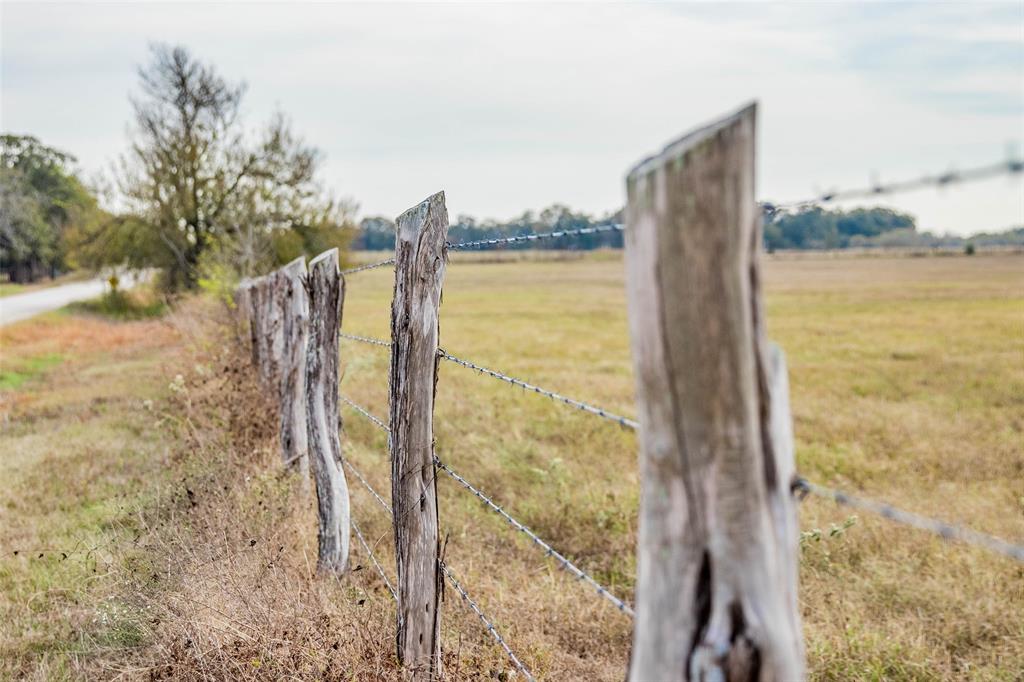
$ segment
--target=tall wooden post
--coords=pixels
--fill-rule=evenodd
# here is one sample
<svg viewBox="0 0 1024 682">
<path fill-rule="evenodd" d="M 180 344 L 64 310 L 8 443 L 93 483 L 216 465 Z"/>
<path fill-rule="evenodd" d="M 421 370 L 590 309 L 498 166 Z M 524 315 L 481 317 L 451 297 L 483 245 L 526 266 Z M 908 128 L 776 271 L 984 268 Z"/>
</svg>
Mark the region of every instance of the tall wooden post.
<svg viewBox="0 0 1024 682">
<path fill-rule="evenodd" d="M 432 680 L 440 675 L 440 623 L 439 600 L 441 577 L 439 566 L 439 530 L 433 448 L 432 422 L 438 357 L 439 307 L 447 255 L 448 218 L 443 193 L 438 193 L 402 214 L 397 220 L 395 278 L 391 323 L 392 345 L 389 388 L 390 420 L 389 448 L 392 464 L 392 491 L 398 584 L 397 651 L 399 661 L 409 669 L 414 680 Z"/>
<path fill-rule="evenodd" d="M 308 480 L 309 468 L 307 426 L 306 374 L 309 317 L 309 305 L 305 282 L 307 269 L 304 257 L 299 257 L 276 272 L 274 295 L 281 310 L 281 324 L 283 341 L 279 380 L 280 414 L 280 439 L 282 459 L 286 466 L 296 467 L 304 483 Z"/>
<path fill-rule="evenodd" d="M 626 253 L 630 326 L 640 418 L 642 487 L 635 628 L 629 678 L 635 682 L 685 680 L 797 681 L 804 677 L 803 647 L 796 598 L 797 536 L 794 506 L 790 495 L 793 461 L 784 360 L 766 341 L 759 277 L 761 229 L 755 198 L 755 104 L 738 113 L 693 132 L 637 166 L 627 177 Z"/>
<path fill-rule="evenodd" d="M 338 249 L 331 249 L 310 261 L 306 287 L 309 303 L 309 330 L 305 385 L 308 420 L 308 444 L 318 503 L 319 539 L 318 572 L 341 573 L 346 569 L 349 552 L 350 532 L 350 503 L 347 485 L 342 468 L 342 455 L 339 427 L 338 391 L 339 377 L 339 333 L 344 297 L 344 280 L 339 272 Z"/>
</svg>

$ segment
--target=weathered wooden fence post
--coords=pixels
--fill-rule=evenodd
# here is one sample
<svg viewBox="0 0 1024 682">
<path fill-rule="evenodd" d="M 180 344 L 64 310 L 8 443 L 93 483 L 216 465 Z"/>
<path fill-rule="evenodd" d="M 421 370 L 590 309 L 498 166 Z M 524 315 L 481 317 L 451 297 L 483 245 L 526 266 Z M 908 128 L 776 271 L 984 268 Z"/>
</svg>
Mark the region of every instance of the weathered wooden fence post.
<svg viewBox="0 0 1024 682">
<path fill-rule="evenodd" d="M 802 637 L 796 600 L 797 530 L 790 490 L 793 465 L 784 359 L 766 341 L 759 277 L 761 229 L 755 198 L 755 104 L 738 113 L 687 135 L 632 170 L 628 177 L 626 249 L 629 315 L 641 426 L 642 495 L 639 534 L 636 619 L 629 677 L 635 682 L 685 680 L 799 681 L 804 676 Z"/>
<path fill-rule="evenodd" d="M 310 262 L 306 285 L 309 304 L 309 330 L 305 385 L 308 416 L 308 445 L 318 500 L 319 538 L 318 571 L 339 573 L 347 569 L 350 535 L 350 507 L 348 490 L 342 467 L 342 453 L 338 424 L 339 344 L 338 340 L 344 296 L 344 280 L 339 272 L 338 249 L 330 249 Z"/>
<path fill-rule="evenodd" d="M 440 611 L 439 529 L 434 461 L 432 423 L 438 357 L 439 307 L 447 255 L 448 218 L 443 193 L 438 193 L 402 214 L 397 220 L 395 278 L 391 323 L 392 345 L 389 388 L 390 422 L 389 448 L 392 464 L 392 492 L 398 585 L 397 650 L 399 661 L 410 670 L 414 680 L 432 680 L 440 676 Z"/>
<path fill-rule="evenodd" d="M 286 466 L 294 466 L 300 474 L 304 483 L 308 480 L 309 469 L 307 427 L 306 371 L 309 312 L 308 294 L 305 287 L 306 271 L 305 258 L 299 257 L 274 273 L 274 296 L 281 314 L 282 355 L 280 359 L 279 394 L 280 440 L 282 459 Z"/>
<path fill-rule="evenodd" d="M 262 384 L 266 387 L 274 386 L 277 362 L 275 355 L 274 337 L 279 326 L 276 321 L 278 317 L 273 302 L 273 289 L 274 277 L 272 273 L 253 280 L 250 299 L 251 309 L 251 327 L 253 334 L 253 356 Z"/>
</svg>

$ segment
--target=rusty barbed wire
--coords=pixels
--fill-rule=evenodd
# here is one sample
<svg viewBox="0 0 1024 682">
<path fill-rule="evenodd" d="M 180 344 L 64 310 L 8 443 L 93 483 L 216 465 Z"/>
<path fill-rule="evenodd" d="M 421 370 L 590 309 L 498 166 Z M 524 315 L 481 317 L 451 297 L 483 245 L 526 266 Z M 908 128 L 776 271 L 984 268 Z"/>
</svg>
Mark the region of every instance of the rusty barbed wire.
<svg viewBox="0 0 1024 682">
<path fill-rule="evenodd" d="M 398 595 L 387 576 L 385 572 L 372 551 L 361 532 L 354 518 L 350 518 L 350 523 L 357 536 L 358 539 L 377 571 L 383 579 L 386 586 L 396 603 L 398 603 Z"/>
<path fill-rule="evenodd" d="M 483 623 L 486 629 L 506 653 L 512 662 L 527 680 L 534 681 L 533 677 L 529 671 L 514 653 L 492 623 L 485 615 L 450 571 L 443 561 L 439 561 L 440 568 L 462 598 Z"/>
<path fill-rule="evenodd" d="M 842 491 L 819 485 L 798 477 L 792 484 L 793 491 L 802 499 L 809 493 L 834 501 L 838 504 L 870 512 L 895 522 L 935 534 L 947 540 L 955 540 L 1007 556 L 1024 563 L 1024 547 L 974 530 L 896 508 L 889 504 L 863 498 L 856 497 Z"/>
<path fill-rule="evenodd" d="M 632 618 L 634 614 L 632 607 L 616 597 L 606 588 L 539 537 L 530 529 L 510 515 L 486 495 L 445 464 L 435 454 L 434 461 L 436 466 L 444 471 L 461 485 L 471 492 L 487 506 L 506 520 L 513 528 L 529 537 L 534 543 L 545 550 L 545 555 L 555 558 L 562 566 L 566 570 L 574 575 L 577 579 L 587 583 L 596 590 L 596 594 L 604 598 L 616 606 L 619 610 Z"/>
</svg>

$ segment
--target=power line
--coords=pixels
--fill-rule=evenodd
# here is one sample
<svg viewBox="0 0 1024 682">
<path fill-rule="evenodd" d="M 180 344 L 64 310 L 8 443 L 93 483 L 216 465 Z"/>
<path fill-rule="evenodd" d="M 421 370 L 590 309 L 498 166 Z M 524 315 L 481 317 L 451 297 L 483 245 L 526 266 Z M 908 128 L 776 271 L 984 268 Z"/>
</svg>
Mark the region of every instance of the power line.
<svg viewBox="0 0 1024 682">
<path fill-rule="evenodd" d="M 487 505 L 492 510 L 500 515 L 514 528 L 528 537 L 537 545 L 545 550 L 546 556 L 554 557 L 563 567 L 578 579 L 585 582 L 595 589 L 597 594 L 614 604 L 618 609 L 632 618 L 634 614 L 633 608 L 615 596 L 607 589 L 561 554 L 554 549 L 531 530 L 506 512 L 487 496 L 446 465 L 435 455 L 434 461 L 436 465 Z"/>
<path fill-rule="evenodd" d="M 967 544 L 984 548 L 1024 563 L 1024 546 L 1014 544 L 969 528 L 952 524 L 899 509 L 888 504 L 853 496 L 841 491 L 816 484 L 801 478 L 794 480 L 793 488 L 795 492 L 806 494 L 811 493 L 821 497 L 834 500 L 838 504 L 867 511 L 879 515 L 892 521 L 932 533 L 948 540 L 956 540 Z"/>
</svg>

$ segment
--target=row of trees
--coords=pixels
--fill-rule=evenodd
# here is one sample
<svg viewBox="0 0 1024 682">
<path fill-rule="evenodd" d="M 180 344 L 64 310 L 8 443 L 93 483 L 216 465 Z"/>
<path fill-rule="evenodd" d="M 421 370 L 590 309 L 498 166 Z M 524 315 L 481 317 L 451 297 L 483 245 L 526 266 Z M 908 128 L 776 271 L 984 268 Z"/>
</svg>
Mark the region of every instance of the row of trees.
<svg viewBox="0 0 1024 682">
<path fill-rule="evenodd" d="M 230 82 L 181 47 L 152 47 L 152 61 L 139 71 L 140 91 L 132 100 L 134 115 L 129 148 L 112 171 L 114 213 L 100 212 L 95 199 L 70 170 L 71 156 L 44 146 L 33 138 L 5 136 L 0 181 L 4 210 L 0 215 L 0 265 L 18 282 L 74 265 L 96 268 L 106 265 L 159 269 L 165 287 L 173 290 L 195 288 L 204 278 L 219 280 L 262 272 L 305 253 L 315 253 L 344 244 L 352 236 L 354 205 L 333 198 L 317 179 L 322 154 L 293 133 L 286 118 L 278 113 L 264 127 L 248 128 L 241 118 L 245 84 Z"/>
<path fill-rule="evenodd" d="M 847 211 L 808 207 L 790 212 L 780 211 L 770 204 L 763 204 L 765 248 L 770 252 L 779 249 L 811 250 L 818 249 L 920 247 L 925 248 L 957 248 L 972 244 L 978 246 L 1024 246 L 1024 227 L 997 233 L 981 234 L 968 238 L 917 231 L 914 216 L 885 208 L 860 208 Z M 459 216 L 449 229 L 452 242 L 473 241 L 599 226 L 622 222 L 621 211 L 596 219 L 562 205 L 554 205 L 538 213 L 527 212 L 507 222 L 477 220 L 469 216 Z M 362 220 L 350 245 L 354 250 L 392 250 L 394 246 L 394 223 L 387 217 L 370 217 Z M 544 241 L 543 247 L 556 250 L 571 249 L 622 248 L 624 235 L 618 231 Z M 525 241 L 501 247 L 512 249 L 534 249 L 535 242 Z"/>
<path fill-rule="evenodd" d="M 766 216 L 764 234 L 766 247 L 770 250 L 779 249 L 836 249 L 868 243 L 870 239 L 895 230 L 916 230 L 914 216 L 885 208 L 860 208 L 849 211 L 829 210 L 814 206 L 787 213 L 777 213 L 769 203 L 764 207 Z"/>
</svg>

